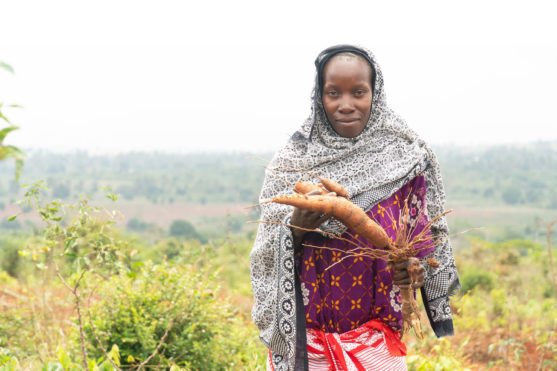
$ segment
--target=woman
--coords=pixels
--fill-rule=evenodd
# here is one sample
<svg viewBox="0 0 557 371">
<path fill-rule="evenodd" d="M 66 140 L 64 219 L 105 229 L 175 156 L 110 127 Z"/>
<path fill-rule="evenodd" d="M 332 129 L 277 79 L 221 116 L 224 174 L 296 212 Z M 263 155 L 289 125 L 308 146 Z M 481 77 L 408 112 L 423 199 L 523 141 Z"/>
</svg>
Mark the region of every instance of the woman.
<svg viewBox="0 0 557 371">
<path fill-rule="evenodd" d="M 273 223 L 261 223 L 251 255 L 252 283 L 255 301 L 252 314 L 255 323 L 261 331 L 260 338 L 269 349 L 269 368 L 276 370 L 331 369 L 406 369 L 404 344 L 400 341 L 401 319 L 398 287 L 410 283 L 407 265 L 417 264 L 417 260 L 411 260 L 389 267 L 383 261 L 363 258 L 343 259 L 338 251 L 354 248 L 345 239 L 361 239 L 329 216 L 268 202 L 262 206 L 262 220 Z M 334 180 L 348 189 L 350 199 L 385 228 L 390 237 L 394 236 L 392 225 L 404 200 L 408 200 L 412 215 L 411 223 L 415 233 L 419 232 L 431 218 L 443 213 L 444 193 L 438 163 L 431 149 L 386 104 L 382 73 L 372 54 L 366 50 L 349 45 L 340 45 L 323 50 L 315 61 L 317 72 L 311 116 L 275 156 L 265 178 L 260 199 L 264 201 L 280 194 L 292 193 L 291 184 L 301 180 L 315 180 L 301 170 Z M 423 250 L 418 257 L 433 256 L 441 265 L 435 270 L 421 263 L 418 275 L 412 279 L 421 289 L 430 323 L 437 336 L 453 335 L 453 327 L 448 297 L 459 285 L 445 219 L 441 217 L 431 228 L 431 233 L 442 241 L 437 247 Z M 295 227 L 316 228 L 341 237 L 333 240 Z"/>
</svg>

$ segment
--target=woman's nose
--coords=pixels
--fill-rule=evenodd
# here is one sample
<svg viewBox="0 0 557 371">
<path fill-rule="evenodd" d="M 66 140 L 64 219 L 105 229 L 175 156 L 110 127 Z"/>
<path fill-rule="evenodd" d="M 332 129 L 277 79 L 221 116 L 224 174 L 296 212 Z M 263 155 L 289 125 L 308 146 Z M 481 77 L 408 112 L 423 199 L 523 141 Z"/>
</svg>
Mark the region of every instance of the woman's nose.
<svg viewBox="0 0 557 371">
<path fill-rule="evenodd" d="M 338 111 L 342 113 L 348 113 L 353 111 L 354 109 L 354 105 L 350 98 L 342 98 L 339 104 L 339 106 Z"/>
</svg>

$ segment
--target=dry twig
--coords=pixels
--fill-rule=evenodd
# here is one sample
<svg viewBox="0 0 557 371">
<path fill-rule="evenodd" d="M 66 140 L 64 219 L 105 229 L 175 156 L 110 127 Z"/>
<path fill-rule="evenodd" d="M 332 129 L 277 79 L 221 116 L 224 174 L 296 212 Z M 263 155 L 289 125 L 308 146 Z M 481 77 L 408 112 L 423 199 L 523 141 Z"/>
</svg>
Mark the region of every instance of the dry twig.
<svg viewBox="0 0 557 371">
<path fill-rule="evenodd" d="M 137 367 L 137 371 L 141 370 L 152 359 L 158 352 L 164 341 L 168 335 L 168 334 L 174 323 L 174 319 L 171 319 L 167 328 L 165 332 L 161 338 L 154 352 Z"/>
</svg>

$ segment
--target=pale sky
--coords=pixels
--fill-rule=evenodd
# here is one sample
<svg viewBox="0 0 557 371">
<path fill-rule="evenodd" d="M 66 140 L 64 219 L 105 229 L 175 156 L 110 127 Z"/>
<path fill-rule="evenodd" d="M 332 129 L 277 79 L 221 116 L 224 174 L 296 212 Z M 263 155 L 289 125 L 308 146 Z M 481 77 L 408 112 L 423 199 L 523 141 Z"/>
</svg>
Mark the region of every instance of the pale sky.
<svg viewBox="0 0 557 371">
<path fill-rule="evenodd" d="M 557 140 L 557 35 L 556 8 L 551 1 L 383 1 L 381 5 L 371 1 L 259 1 L 255 2 L 233 1 L 1 1 L 0 60 L 14 66 L 15 76 L 0 70 L 0 102 L 21 104 L 25 108 L 3 112 L 22 129 L 9 135 L 6 143 L 26 148 L 43 148 L 58 151 L 81 149 L 96 153 L 156 150 L 178 152 L 203 151 L 258 151 L 279 149 L 309 114 L 315 57 L 323 48 L 340 43 L 355 43 L 372 49 L 383 71 L 388 104 L 406 119 L 409 125 L 430 143 L 467 145 Z"/>
</svg>

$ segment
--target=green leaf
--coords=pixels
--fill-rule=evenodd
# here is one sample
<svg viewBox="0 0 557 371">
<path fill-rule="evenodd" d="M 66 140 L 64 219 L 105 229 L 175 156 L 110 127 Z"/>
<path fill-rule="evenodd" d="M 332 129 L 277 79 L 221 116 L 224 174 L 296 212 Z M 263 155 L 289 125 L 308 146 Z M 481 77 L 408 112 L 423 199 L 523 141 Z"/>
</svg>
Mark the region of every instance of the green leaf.
<svg viewBox="0 0 557 371">
<path fill-rule="evenodd" d="M 117 366 L 120 366 L 120 356 L 119 349 L 117 345 L 118 344 L 113 344 L 112 348 L 108 354 L 109 356 L 114 362 Z"/>
<path fill-rule="evenodd" d="M 20 128 L 17 126 L 10 126 L 5 128 L 1 130 L 0 131 L 0 144 L 4 140 L 7 134 L 12 131 L 18 130 Z"/>
<path fill-rule="evenodd" d="M 88 364 L 89 370 L 94 371 L 98 371 L 99 369 L 99 368 L 96 361 L 94 360 L 88 360 Z"/>
<path fill-rule="evenodd" d="M 63 348 L 59 346 L 57 350 L 57 356 L 58 360 L 64 369 L 69 369 L 71 361 L 70 358 L 66 352 Z"/>
<path fill-rule="evenodd" d="M 116 202 L 118 198 L 117 194 L 109 193 L 104 196 L 114 202 Z"/>
<path fill-rule="evenodd" d="M 12 221 L 16 219 L 18 215 L 18 214 L 11 216 L 7 218 L 8 221 Z"/>
<path fill-rule="evenodd" d="M 15 72 L 12 66 L 4 62 L 0 61 L 0 68 L 1 68 L 13 74 L 15 73 Z"/>
<path fill-rule="evenodd" d="M 25 155 L 23 151 L 22 151 L 16 147 L 12 146 L 0 146 L 0 161 L 3 160 L 10 158 L 13 158 L 17 160 L 23 160 L 25 159 Z"/>
<path fill-rule="evenodd" d="M 10 123 L 9 119 L 0 111 L 0 119 L 2 119 L 8 123 Z"/>
</svg>

